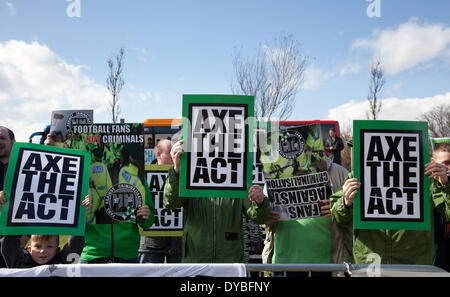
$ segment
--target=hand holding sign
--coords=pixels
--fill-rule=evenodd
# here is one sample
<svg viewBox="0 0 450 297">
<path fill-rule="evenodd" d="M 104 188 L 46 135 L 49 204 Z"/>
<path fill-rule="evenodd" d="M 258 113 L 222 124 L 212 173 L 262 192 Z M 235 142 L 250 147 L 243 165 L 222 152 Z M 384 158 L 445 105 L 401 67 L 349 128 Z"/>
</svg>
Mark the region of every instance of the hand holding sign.
<svg viewBox="0 0 450 297">
<path fill-rule="evenodd" d="M 322 216 L 329 217 L 331 217 L 330 200 L 324 200 L 320 202 L 322 203 L 321 204 L 320 209 Z"/>
<path fill-rule="evenodd" d="M 351 178 L 346 181 L 343 186 L 344 200 L 345 206 L 348 207 L 352 206 L 354 197 L 356 195 L 357 191 L 361 186 L 361 183 L 355 178 Z"/>
<path fill-rule="evenodd" d="M 262 189 L 261 186 L 255 184 L 251 186 L 248 192 L 248 197 L 250 201 L 255 201 L 258 205 L 259 206 L 263 203 L 264 199 L 264 194 Z"/>
<path fill-rule="evenodd" d="M 446 166 L 440 163 L 434 162 L 430 162 L 425 165 L 425 173 L 429 178 L 433 178 L 443 185 L 447 184 L 448 182 L 448 171 Z"/>
<path fill-rule="evenodd" d="M 2 207 L 6 202 L 6 199 L 4 195 L 4 191 L 0 191 L 0 211 Z"/>
<path fill-rule="evenodd" d="M 145 220 L 147 220 L 150 214 L 150 210 L 148 206 L 149 205 L 145 205 L 137 209 L 136 215 L 137 217 L 141 217 Z"/>
<path fill-rule="evenodd" d="M 181 156 L 184 152 L 183 144 L 183 140 L 179 140 L 172 148 L 170 153 L 173 161 L 174 166 L 174 170 L 178 175 L 180 171 Z"/>
</svg>

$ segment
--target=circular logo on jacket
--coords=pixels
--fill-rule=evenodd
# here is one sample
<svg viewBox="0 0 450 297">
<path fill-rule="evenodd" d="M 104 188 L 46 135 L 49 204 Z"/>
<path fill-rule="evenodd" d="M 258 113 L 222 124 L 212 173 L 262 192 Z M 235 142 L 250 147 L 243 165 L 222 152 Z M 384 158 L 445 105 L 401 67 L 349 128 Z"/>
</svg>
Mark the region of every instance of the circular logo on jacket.
<svg viewBox="0 0 450 297">
<path fill-rule="evenodd" d="M 305 142 L 304 138 L 300 132 L 294 131 L 280 131 L 279 146 L 279 152 L 284 158 L 289 159 L 294 159 L 301 155 L 304 150 Z"/>
<path fill-rule="evenodd" d="M 105 212 L 109 215 L 108 216 L 117 221 L 124 222 L 136 222 L 136 210 L 141 207 L 143 203 L 143 199 L 141 194 L 137 188 L 130 184 L 121 183 L 115 185 L 109 189 L 105 196 L 104 203 Z"/>
</svg>

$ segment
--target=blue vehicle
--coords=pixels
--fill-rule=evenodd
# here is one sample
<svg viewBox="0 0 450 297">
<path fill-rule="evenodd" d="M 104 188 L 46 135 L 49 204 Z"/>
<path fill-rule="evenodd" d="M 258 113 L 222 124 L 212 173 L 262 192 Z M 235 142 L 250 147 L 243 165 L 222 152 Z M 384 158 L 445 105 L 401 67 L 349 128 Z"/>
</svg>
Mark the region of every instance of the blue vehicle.
<svg viewBox="0 0 450 297">
<path fill-rule="evenodd" d="M 47 125 L 44 130 L 45 131 L 40 132 L 36 132 L 32 133 L 29 137 L 29 143 L 33 143 L 33 141 L 34 138 L 40 136 L 40 139 L 35 142 L 34 143 L 44 144 L 44 142 L 46 138 L 48 133 L 50 133 L 50 125 Z"/>
</svg>

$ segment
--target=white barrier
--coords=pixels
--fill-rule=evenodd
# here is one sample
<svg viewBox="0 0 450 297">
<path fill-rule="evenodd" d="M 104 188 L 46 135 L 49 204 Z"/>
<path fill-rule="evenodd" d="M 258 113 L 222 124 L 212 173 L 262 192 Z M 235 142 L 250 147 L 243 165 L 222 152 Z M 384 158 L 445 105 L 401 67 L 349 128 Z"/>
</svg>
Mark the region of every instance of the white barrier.
<svg viewBox="0 0 450 297">
<path fill-rule="evenodd" d="M 44 265 L 33 268 L 25 269 L 0 269 L 0 277 L 196 277 L 200 276 L 211 277 L 215 276 L 226 277 L 246 277 L 246 271 L 245 264 L 70 264 L 64 265 Z"/>
<path fill-rule="evenodd" d="M 69 264 L 67 265 L 44 265 L 26 269 L 0 269 L 0 277 L 203 277 L 247 277 L 249 272 L 259 272 L 270 271 L 274 272 L 315 271 L 340 273 L 346 273 L 346 276 L 357 277 L 377 276 L 390 277 L 422 277 L 426 276 L 439 277 L 450 277 L 450 274 L 438 267 L 423 265 L 381 265 L 375 269 L 371 265 L 339 264 Z"/>
</svg>

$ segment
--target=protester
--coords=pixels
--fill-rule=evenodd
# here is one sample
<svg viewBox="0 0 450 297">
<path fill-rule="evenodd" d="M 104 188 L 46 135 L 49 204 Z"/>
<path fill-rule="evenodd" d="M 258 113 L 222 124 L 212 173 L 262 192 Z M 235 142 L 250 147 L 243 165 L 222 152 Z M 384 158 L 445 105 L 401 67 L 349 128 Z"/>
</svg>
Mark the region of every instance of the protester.
<svg viewBox="0 0 450 297">
<path fill-rule="evenodd" d="M 142 236 L 141 239 L 139 251 L 139 259 L 140 263 L 164 263 L 165 258 L 167 263 L 181 263 L 181 237 L 151 236 Z M 155 152 L 157 164 L 161 165 L 166 164 L 174 164 L 170 154 L 172 146 L 171 140 L 164 139 L 159 141 L 155 148 Z"/>
<path fill-rule="evenodd" d="M 84 236 L 70 236 L 67 244 L 60 251 L 59 244 L 59 235 L 31 235 L 29 248 L 24 249 L 19 238 L 22 236 L 10 235 L 2 237 L 1 242 L 1 253 L 6 263 L 6 268 L 28 268 L 47 264 L 71 264 L 77 257 L 73 258 L 71 254 L 78 254 L 78 260 L 84 246 Z M 3 191 L 0 191 L 0 211 L 6 200 Z M 88 209 L 90 208 L 90 203 L 89 198 L 87 195 L 81 204 Z"/>
<path fill-rule="evenodd" d="M 133 184 L 139 191 L 143 199 L 143 206 L 137 208 L 135 212 L 135 219 L 131 219 L 127 221 L 117 221 L 110 216 L 106 211 L 104 202 L 102 202 L 95 214 L 95 221 L 86 226 L 85 246 L 81 258 L 81 263 L 138 263 L 138 252 L 140 237 L 138 224 L 142 228 L 149 228 L 153 223 L 153 214 L 150 213 L 150 208 L 152 204 L 151 198 L 151 194 L 145 186 L 145 181 L 139 180 L 137 166 L 132 162 L 135 158 L 135 149 L 131 146 L 127 146 L 123 148 L 130 154 L 130 163 L 122 168 L 119 174 L 119 182 L 124 182 Z M 130 217 L 134 217 L 132 213 Z"/>
<path fill-rule="evenodd" d="M 345 237 L 345 230 L 342 230 L 332 222 L 330 209 L 329 200 L 325 200 L 321 207 L 322 217 L 308 218 L 290 221 L 278 221 L 279 217 L 277 212 L 272 210 L 269 221 L 265 224 L 270 226 L 266 236 L 264 252 L 265 263 L 282 264 L 325 264 L 341 262 L 345 257 L 349 244 Z M 339 189 L 348 173 L 346 169 L 327 158 L 325 161 L 320 161 L 318 166 L 321 170 L 324 162 L 329 175 L 331 189 L 333 193 Z M 294 277 L 303 277 L 308 276 L 308 272 L 288 272 L 285 276 Z M 310 276 L 333 276 L 328 272 L 312 272 Z M 281 274 L 274 274 L 278 276 Z"/>
<path fill-rule="evenodd" d="M 181 262 L 188 263 L 244 263 L 242 213 L 258 224 L 262 224 L 267 220 L 269 213 L 269 202 L 259 185 L 253 185 L 248 191 L 248 199 L 230 198 L 197 198 L 179 197 L 179 186 L 180 158 L 184 152 L 182 139 L 172 147 L 171 154 L 174 165 L 169 171 L 164 190 L 164 203 L 167 208 L 172 209 L 183 207 L 184 227 L 182 246 L 183 257 Z"/>
<path fill-rule="evenodd" d="M 330 153 L 330 157 L 333 161 L 333 162 L 338 164 L 341 165 L 341 152 L 344 148 L 343 142 L 341 138 L 336 135 L 336 132 L 334 128 L 329 129 L 329 138 L 326 139 L 325 144 L 325 149 Z"/>
<path fill-rule="evenodd" d="M 15 137 L 13 132 L 6 127 L 0 125 L 0 191 L 3 191 L 8 166 L 13 145 L 15 141 Z M 0 259 L 0 268 L 6 267 L 6 263 L 2 256 Z M 1 240 L 1 235 L 0 238 Z"/>
<path fill-rule="evenodd" d="M 432 223 L 432 231 L 412 230 L 377 230 L 355 229 L 353 232 L 353 258 L 355 264 L 369 264 L 373 262 L 372 255 L 377 254 L 380 258 L 381 264 L 400 264 L 423 265 L 431 265 L 433 257 L 434 231 Z M 425 165 L 425 173 L 431 180 L 431 186 L 430 188 L 432 209 L 431 214 L 433 220 L 433 209 L 448 222 L 450 219 L 450 185 L 448 181 L 448 174 L 443 165 L 436 162 L 430 162 Z M 351 226 L 353 219 L 353 200 L 358 190 L 362 184 L 350 173 L 348 178 L 340 191 L 331 196 L 332 216 L 340 226 Z"/>
<path fill-rule="evenodd" d="M 89 223 L 86 226 L 85 245 L 81 257 L 81 263 L 138 263 L 138 253 L 140 238 L 138 224 L 142 229 L 149 228 L 153 223 L 153 214 L 150 213 L 151 205 L 151 194 L 147 189 L 143 182 L 137 176 L 138 169 L 135 163 L 137 149 L 132 145 L 125 145 L 123 149 L 130 155 L 130 162 L 122 168 L 119 174 L 119 182 L 125 182 L 133 184 L 137 187 L 143 198 L 143 206 L 138 208 L 135 213 L 136 221 L 118 222 L 111 218 L 106 212 L 103 200 L 99 203 L 93 201 L 95 212 L 95 217 L 88 216 Z M 55 143 L 49 133 L 44 143 L 50 145 Z"/>
<path fill-rule="evenodd" d="M 433 265 L 437 266 L 444 269 L 450 273 L 450 222 L 446 222 L 442 216 L 439 216 L 435 210 L 435 252 L 433 261 Z M 449 184 L 450 166 L 450 142 L 437 143 L 432 154 L 431 162 L 434 162 L 435 170 L 440 172 L 439 176 L 443 179 L 441 182 L 445 184 Z M 447 182 L 445 182 L 445 175 L 447 175 Z"/>
<path fill-rule="evenodd" d="M 0 191 L 2 191 L 4 187 L 4 183 L 5 179 L 11 152 L 15 139 L 14 133 L 9 129 L 5 127 L 1 126 L 0 127 Z"/>
</svg>

